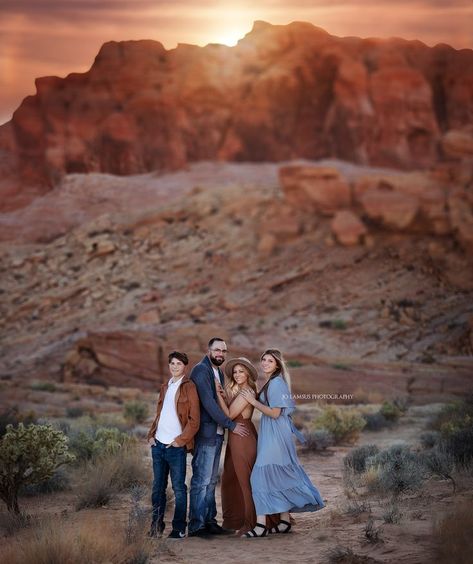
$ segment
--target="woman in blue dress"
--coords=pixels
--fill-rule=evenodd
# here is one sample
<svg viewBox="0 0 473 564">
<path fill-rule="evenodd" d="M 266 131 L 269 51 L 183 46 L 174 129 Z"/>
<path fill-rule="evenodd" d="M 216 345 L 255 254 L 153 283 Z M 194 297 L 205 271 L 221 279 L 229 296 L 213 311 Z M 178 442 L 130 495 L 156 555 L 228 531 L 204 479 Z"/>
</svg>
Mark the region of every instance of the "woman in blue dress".
<svg viewBox="0 0 473 564">
<path fill-rule="evenodd" d="M 300 440 L 305 440 L 293 424 L 291 417 L 295 407 L 295 403 L 291 396 L 289 376 L 281 352 L 276 349 L 267 349 L 261 357 L 261 366 L 267 381 L 256 397 L 249 389 L 240 392 L 252 405 L 262 413 L 257 446 L 257 458 L 251 474 L 251 488 L 257 515 L 257 522 L 254 528 L 243 536 L 250 538 L 263 537 L 268 534 L 287 533 L 291 530 L 290 512 L 316 511 L 323 508 L 324 504 L 320 494 L 303 469 L 298 459 L 292 433 Z M 267 515 L 280 513 L 280 521 L 278 525 L 269 529 L 264 525 Z"/>
</svg>

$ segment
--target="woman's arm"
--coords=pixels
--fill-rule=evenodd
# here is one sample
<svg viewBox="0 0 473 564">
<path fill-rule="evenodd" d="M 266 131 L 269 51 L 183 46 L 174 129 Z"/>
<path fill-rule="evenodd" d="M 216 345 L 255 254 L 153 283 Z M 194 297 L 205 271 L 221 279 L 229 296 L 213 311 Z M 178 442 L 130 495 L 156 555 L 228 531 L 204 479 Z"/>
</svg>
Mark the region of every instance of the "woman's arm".
<svg viewBox="0 0 473 564">
<path fill-rule="evenodd" d="M 240 395 L 249 403 L 253 405 L 253 406 L 264 414 L 270 417 L 275 419 L 279 417 L 281 413 L 281 408 L 277 407 L 272 408 L 263 404 L 257 400 L 253 393 L 248 390 L 241 390 Z"/>
<path fill-rule="evenodd" d="M 230 405 L 229 408 L 229 416 L 231 419 L 235 419 L 238 415 L 240 415 L 245 408 L 249 403 L 243 396 L 239 395 L 237 395 Z"/>
</svg>

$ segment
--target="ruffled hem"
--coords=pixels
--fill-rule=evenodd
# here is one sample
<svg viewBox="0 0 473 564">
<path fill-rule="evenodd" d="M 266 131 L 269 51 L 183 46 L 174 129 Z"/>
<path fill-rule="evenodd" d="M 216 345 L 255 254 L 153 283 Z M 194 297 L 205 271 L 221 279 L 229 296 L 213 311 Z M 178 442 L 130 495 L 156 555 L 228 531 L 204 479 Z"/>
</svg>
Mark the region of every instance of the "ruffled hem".
<svg viewBox="0 0 473 564">
<path fill-rule="evenodd" d="M 259 515 L 265 515 L 285 512 L 287 511 L 292 513 L 313 512 L 323 509 L 325 505 L 322 500 L 317 501 L 310 491 L 304 491 L 304 488 L 290 488 L 284 492 L 275 492 L 271 494 L 263 494 L 253 493 L 256 512 Z M 312 498 L 313 502 L 307 502 L 307 498 Z"/>
<path fill-rule="evenodd" d="M 294 512 L 312 512 L 320 510 L 325 506 L 320 494 L 307 475 L 299 464 L 279 465 L 254 466 L 251 478 L 251 484 L 257 515 L 279 513 L 287 511 Z M 284 488 L 284 484 L 290 486 Z"/>
</svg>

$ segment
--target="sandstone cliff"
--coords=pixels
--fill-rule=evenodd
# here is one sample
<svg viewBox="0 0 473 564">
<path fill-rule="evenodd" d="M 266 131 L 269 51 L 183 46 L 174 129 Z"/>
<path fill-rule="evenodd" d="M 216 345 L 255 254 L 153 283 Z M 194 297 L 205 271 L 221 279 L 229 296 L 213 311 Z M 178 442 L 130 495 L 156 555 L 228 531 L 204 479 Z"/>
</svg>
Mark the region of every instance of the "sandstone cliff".
<svg viewBox="0 0 473 564">
<path fill-rule="evenodd" d="M 51 188 L 67 172 L 106 172 L 125 175 L 157 170 L 174 170 L 198 160 L 278 161 L 301 157 L 313 159 L 335 157 L 363 164 L 408 168 L 427 167 L 444 154 L 439 141 L 443 132 L 473 123 L 473 52 L 440 45 L 431 48 L 417 41 L 337 38 L 305 22 L 280 27 L 256 21 L 252 31 L 233 48 L 213 44 L 203 48 L 182 44 L 170 51 L 154 40 L 111 42 L 103 46 L 89 72 L 69 75 L 65 78 L 47 77 L 36 79 L 37 95 L 26 97 L 0 136 L 0 154 L 10 156 L 7 179 L 0 186 L 2 210 L 14 209 Z"/>
</svg>

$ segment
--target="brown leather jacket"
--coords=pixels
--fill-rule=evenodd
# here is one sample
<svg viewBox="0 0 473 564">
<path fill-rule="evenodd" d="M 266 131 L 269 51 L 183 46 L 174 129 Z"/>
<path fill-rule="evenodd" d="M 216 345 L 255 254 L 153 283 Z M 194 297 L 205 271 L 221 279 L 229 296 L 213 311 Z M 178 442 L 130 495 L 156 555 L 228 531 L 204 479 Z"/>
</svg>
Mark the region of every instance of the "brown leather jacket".
<svg viewBox="0 0 473 564">
<path fill-rule="evenodd" d="M 188 451 L 192 450 L 194 445 L 194 437 L 198 430 L 200 425 L 200 404 L 195 384 L 190 380 L 188 375 L 185 375 L 177 392 L 175 398 L 177 415 L 182 427 L 182 433 L 174 440 L 178 446 L 185 446 Z M 168 381 L 161 386 L 157 407 L 156 415 L 148 432 L 148 440 L 154 438 L 162 409 L 164 398 L 168 388 Z"/>
</svg>

